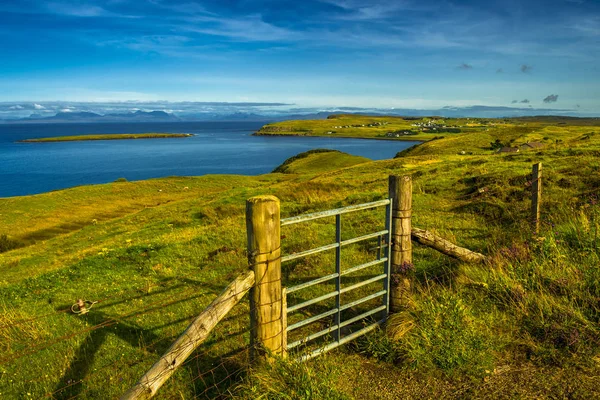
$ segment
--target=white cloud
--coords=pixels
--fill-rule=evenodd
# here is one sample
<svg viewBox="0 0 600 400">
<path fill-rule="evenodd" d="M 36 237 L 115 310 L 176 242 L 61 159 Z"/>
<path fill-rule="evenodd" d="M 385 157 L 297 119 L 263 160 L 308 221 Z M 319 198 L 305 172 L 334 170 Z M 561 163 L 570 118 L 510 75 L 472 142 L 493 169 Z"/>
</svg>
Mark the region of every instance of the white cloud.
<svg viewBox="0 0 600 400">
<path fill-rule="evenodd" d="M 265 22 L 260 14 L 253 14 L 235 19 L 219 17 L 198 16 L 188 19 L 188 21 L 195 24 L 180 28 L 187 31 L 210 35 L 227 37 L 232 39 L 244 41 L 279 41 L 290 40 L 298 37 L 297 32 Z M 212 26 L 201 27 L 208 24 Z"/>
<path fill-rule="evenodd" d="M 45 107 L 39 104 L 33 104 L 34 109 L 37 110 L 44 110 L 45 108 Z"/>
<path fill-rule="evenodd" d="M 19 105 L 15 105 L 8 108 L 11 110 L 23 110 L 24 108 L 23 106 Z"/>
<path fill-rule="evenodd" d="M 54 2 L 46 3 L 46 7 L 50 12 L 63 15 L 75 16 L 80 17 L 94 17 L 105 16 L 110 14 L 104 9 L 98 6 L 93 5 L 66 3 Z"/>
<path fill-rule="evenodd" d="M 398 0 L 392 1 L 386 1 L 379 3 L 367 4 L 363 1 L 349 0 L 325 0 L 324 3 L 332 4 L 344 10 L 345 14 L 337 15 L 335 18 L 339 20 L 354 21 L 365 21 L 391 18 L 393 12 L 394 13 L 403 10 L 410 9 L 411 7 L 407 1 L 402 1 Z"/>
</svg>

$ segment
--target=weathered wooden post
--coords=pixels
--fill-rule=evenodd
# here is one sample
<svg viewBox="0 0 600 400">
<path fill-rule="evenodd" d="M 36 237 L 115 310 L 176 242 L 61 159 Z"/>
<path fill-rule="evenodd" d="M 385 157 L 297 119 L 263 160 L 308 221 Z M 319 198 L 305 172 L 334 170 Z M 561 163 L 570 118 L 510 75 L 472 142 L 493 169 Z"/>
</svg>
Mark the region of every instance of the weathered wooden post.
<svg viewBox="0 0 600 400">
<path fill-rule="evenodd" d="M 532 174 L 532 194 L 531 217 L 534 234 L 538 235 L 540 228 L 540 215 L 541 209 L 540 207 L 541 201 L 542 181 L 541 183 L 542 175 L 542 163 L 538 163 L 533 165 Z"/>
<path fill-rule="evenodd" d="M 280 245 L 280 204 L 279 199 L 273 196 L 256 196 L 247 200 L 246 207 L 246 219 L 249 267 L 255 271 L 255 285 L 251 290 L 250 296 L 251 318 L 251 348 L 253 359 L 264 358 L 268 359 L 270 355 L 284 355 L 286 350 L 282 301 Z"/>
<path fill-rule="evenodd" d="M 412 207 L 412 180 L 410 176 L 389 176 L 389 196 L 392 200 L 392 221 L 391 225 L 392 229 L 391 242 L 391 271 L 390 308 L 392 312 L 397 312 L 405 308 L 411 292 L 411 283 L 406 272 L 413 268 L 412 259 L 411 225 Z"/>
</svg>

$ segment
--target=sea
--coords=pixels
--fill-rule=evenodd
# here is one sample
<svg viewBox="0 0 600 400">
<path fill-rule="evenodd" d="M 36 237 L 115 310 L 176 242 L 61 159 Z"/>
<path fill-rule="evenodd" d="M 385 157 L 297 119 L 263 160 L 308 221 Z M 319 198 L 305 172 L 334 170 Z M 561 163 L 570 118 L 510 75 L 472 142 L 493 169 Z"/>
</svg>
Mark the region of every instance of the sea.
<svg viewBox="0 0 600 400">
<path fill-rule="evenodd" d="M 171 176 L 197 176 L 209 174 L 230 174 L 253 175 L 269 173 L 288 158 L 304 151 L 319 148 L 332 149 L 377 160 L 393 158 L 396 153 L 418 143 L 413 141 L 397 141 L 315 137 L 251 136 L 268 121 L 241 121 L 233 122 L 98 123 L 42 124 L 0 124 L 0 197 L 23 196 L 82 185 L 107 183 L 122 178 L 132 181 Z M 146 132 L 189 133 L 194 136 L 186 138 L 120 140 L 39 143 L 19 143 L 25 139 L 74 135 L 97 134 L 142 133 Z"/>
</svg>

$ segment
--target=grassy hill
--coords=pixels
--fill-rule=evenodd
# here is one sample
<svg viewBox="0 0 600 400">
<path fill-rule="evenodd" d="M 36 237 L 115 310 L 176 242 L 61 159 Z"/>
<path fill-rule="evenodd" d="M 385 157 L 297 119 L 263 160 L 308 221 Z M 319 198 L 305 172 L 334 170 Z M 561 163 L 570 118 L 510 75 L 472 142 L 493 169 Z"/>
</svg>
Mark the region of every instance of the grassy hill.
<svg viewBox="0 0 600 400">
<path fill-rule="evenodd" d="M 274 194 L 282 200 L 282 217 L 386 198 L 389 174 L 411 174 L 414 182 L 413 225 L 434 231 L 457 244 L 489 255 L 492 261 L 483 267 L 458 262 L 424 247 L 415 247 L 413 306 L 393 317 L 383 329 L 305 365 L 285 362 L 248 370 L 244 344 L 248 342 L 248 302 L 241 302 L 177 374 L 160 390 L 158 398 L 257 398 L 345 398 L 591 398 L 599 396 L 600 373 L 600 127 L 556 120 L 475 120 L 470 131 L 443 134 L 444 138 L 429 141 L 390 160 L 371 161 L 337 152 L 315 152 L 298 157 L 280 167 L 282 171 L 255 177 L 218 175 L 184 178 L 169 178 L 79 187 L 32 196 L 0 199 L 0 398 L 45 397 L 116 398 L 132 385 L 199 313 L 246 266 L 244 200 L 257 194 Z M 331 220 L 282 229 L 284 254 L 332 242 L 334 235 Z M 542 234 L 534 238 L 528 225 L 531 164 L 544 162 Z M 334 254 L 325 253 L 285 267 L 285 285 L 330 272 Z M 344 218 L 344 236 L 350 238 L 382 224 L 381 215 L 374 212 Z M 539 140 L 544 148 L 499 155 L 490 146 L 497 139 L 508 147 Z M 368 244 L 344 249 L 344 263 L 358 263 L 374 255 Z M 68 310 L 78 297 L 97 302 L 87 315 L 77 316 Z M 293 129 L 312 129 L 319 124 L 340 122 L 300 121 Z M 345 125 L 358 125 L 369 117 L 345 117 Z M 309 309 L 307 317 L 320 309 Z"/>
<path fill-rule="evenodd" d="M 295 173 L 304 174 L 308 174 L 323 173 L 328 171 L 332 171 L 371 161 L 370 159 L 364 157 L 354 156 L 336 150 L 320 149 L 315 149 L 298 154 L 288 159 L 273 171 L 275 173 L 284 173 L 291 174 Z"/>
</svg>

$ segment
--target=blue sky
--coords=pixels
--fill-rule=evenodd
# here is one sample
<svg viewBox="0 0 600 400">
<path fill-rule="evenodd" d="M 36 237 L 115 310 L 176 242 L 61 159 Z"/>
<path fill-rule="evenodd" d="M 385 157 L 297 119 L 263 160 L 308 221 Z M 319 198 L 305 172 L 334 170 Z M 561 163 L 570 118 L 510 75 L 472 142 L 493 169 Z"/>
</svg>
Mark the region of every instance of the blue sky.
<svg viewBox="0 0 600 400">
<path fill-rule="evenodd" d="M 301 107 L 325 107 L 342 106 L 421 109 L 478 105 L 566 109 L 600 115 L 600 0 L 457 1 L 394 0 L 210 1 L 114 0 L 99 1 L 33 0 L 1 1 L 0 8 L 0 102 L 37 101 L 110 102 L 132 100 L 147 101 L 282 102 Z"/>
</svg>

